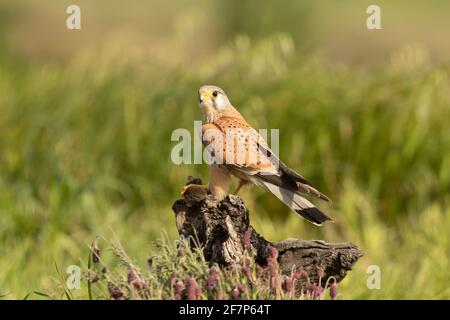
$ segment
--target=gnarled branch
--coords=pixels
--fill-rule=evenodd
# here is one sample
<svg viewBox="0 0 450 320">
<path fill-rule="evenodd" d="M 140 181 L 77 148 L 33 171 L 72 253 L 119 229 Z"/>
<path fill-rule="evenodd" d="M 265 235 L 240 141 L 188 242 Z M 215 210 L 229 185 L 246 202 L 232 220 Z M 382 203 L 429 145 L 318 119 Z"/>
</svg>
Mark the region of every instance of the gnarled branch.
<svg viewBox="0 0 450 320">
<path fill-rule="evenodd" d="M 243 236 L 246 231 L 250 232 L 250 244 L 255 254 L 255 259 L 257 263 L 264 266 L 268 255 L 267 246 L 271 245 L 278 250 L 278 262 L 282 273 L 289 274 L 293 269 L 306 271 L 310 280 L 317 283 L 319 278 L 318 269 L 323 270 L 325 279 L 333 276 L 338 282 L 343 279 L 359 258 L 363 256 L 363 252 L 351 243 L 328 243 L 318 240 L 310 240 L 288 239 L 274 243 L 263 238 L 250 226 L 249 213 L 241 198 L 237 196 L 230 195 L 220 202 L 215 201 L 211 195 L 201 188 L 189 188 L 182 199 L 175 201 L 172 208 L 175 213 L 177 227 L 179 235 L 192 240 L 193 245 L 199 245 L 203 248 L 206 261 L 224 266 L 232 264 L 240 260 L 244 252 Z M 201 184 L 201 180 L 189 177 L 188 183 Z"/>
</svg>

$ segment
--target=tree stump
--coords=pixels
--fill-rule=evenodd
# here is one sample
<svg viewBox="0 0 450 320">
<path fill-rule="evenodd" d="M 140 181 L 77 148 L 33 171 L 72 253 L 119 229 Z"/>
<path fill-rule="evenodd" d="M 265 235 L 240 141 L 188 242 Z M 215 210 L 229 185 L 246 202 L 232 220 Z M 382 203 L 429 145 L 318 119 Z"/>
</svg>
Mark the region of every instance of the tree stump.
<svg viewBox="0 0 450 320">
<path fill-rule="evenodd" d="M 319 283 L 319 270 L 323 271 L 322 277 L 326 279 L 333 276 L 337 282 L 341 281 L 356 262 L 364 253 L 351 243 L 329 243 L 319 240 L 311 240 L 287 239 L 276 243 L 268 241 L 258 234 L 250 225 L 249 212 L 241 198 L 233 195 L 229 195 L 219 203 L 202 188 L 190 188 L 184 194 L 184 199 L 176 200 L 172 208 L 175 213 L 177 228 L 180 236 L 190 240 L 192 245 L 202 247 L 206 260 L 212 263 L 217 263 L 222 266 L 227 266 L 239 261 L 243 255 L 246 247 L 250 246 L 254 254 L 256 262 L 262 266 L 266 265 L 269 253 L 267 249 L 269 245 L 275 247 L 278 251 L 278 261 L 280 269 L 283 274 L 290 274 L 293 269 L 305 271 L 312 283 Z M 201 184 L 201 180 L 189 176 L 187 184 Z"/>
</svg>

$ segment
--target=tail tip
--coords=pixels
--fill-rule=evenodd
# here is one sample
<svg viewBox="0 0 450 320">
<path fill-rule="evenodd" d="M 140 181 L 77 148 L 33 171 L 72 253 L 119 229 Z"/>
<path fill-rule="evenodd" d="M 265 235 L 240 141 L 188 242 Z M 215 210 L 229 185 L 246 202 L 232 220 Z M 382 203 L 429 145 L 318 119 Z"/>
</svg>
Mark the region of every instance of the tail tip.
<svg viewBox="0 0 450 320">
<path fill-rule="evenodd" d="M 309 208 L 299 209 L 301 210 L 296 210 L 297 213 L 312 223 L 316 225 L 321 226 L 323 222 L 329 221 L 334 222 L 334 220 L 319 210 L 318 208 L 314 207 L 307 207 Z"/>
</svg>

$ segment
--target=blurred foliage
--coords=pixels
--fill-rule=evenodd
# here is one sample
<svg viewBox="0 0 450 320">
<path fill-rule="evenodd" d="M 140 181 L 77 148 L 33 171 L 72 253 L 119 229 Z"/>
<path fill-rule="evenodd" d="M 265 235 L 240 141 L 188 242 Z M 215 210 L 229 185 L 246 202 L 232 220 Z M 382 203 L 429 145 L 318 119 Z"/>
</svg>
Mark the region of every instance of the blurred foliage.
<svg viewBox="0 0 450 320">
<path fill-rule="evenodd" d="M 334 49 L 323 42 L 325 26 L 316 28 L 318 18 L 336 6 L 309 2 L 278 7 L 274 1 L 265 5 L 220 1 L 213 4 L 201 1 L 195 5 L 152 2 L 152 10 L 142 12 L 143 1 L 125 8 L 114 0 L 109 7 L 80 1 L 86 20 L 78 34 L 64 29 L 64 3 L 42 2 L 43 9 L 36 4 L 7 1 L 0 5 L 0 33 L 0 255 L 0 296 L 19 299 L 32 291 L 51 286 L 55 261 L 63 271 L 66 265 L 80 263 L 89 244 L 96 235 L 107 236 L 113 229 L 133 259 L 144 263 L 150 246 L 164 228 L 172 239 L 176 233 L 171 207 L 188 175 L 207 177 L 207 165 L 174 165 L 170 160 L 172 131 L 177 128 L 193 129 L 193 121 L 201 118 L 196 99 L 197 88 L 204 83 L 214 83 L 225 89 L 232 102 L 255 128 L 280 128 L 280 156 L 285 162 L 308 178 L 335 202 L 321 207 L 338 221 L 320 228 L 307 224 L 273 197 L 255 188 L 243 191 L 242 196 L 251 210 L 253 226 L 268 239 L 276 240 L 291 237 L 354 242 L 367 253 L 342 284 L 342 298 L 449 298 L 450 206 L 449 202 L 450 170 L 450 100 L 448 52 L 445 42 L 436 38 L 446 4 L 439 1 L 422 9 L 425 21 L 431 11 L 435 13 L 433 36 L 422 37 L 419 28 L 416 41 L 399 41 L 399 34 L 392 31 L 391 47 L 371 33 L 366 41 L 343 42 L 331 60 L 323 48 Z M 361 30 L 341 38 L 355 20 L 349 2 L 342 2 L 342 29 L 335 29 L 337 39 L 361 37 Z M 379 265 L 382 271 L 382 290 L 367 290 L 366 266 Z M 388 25 L 381 32 L 393 29 L 393 12 L 386 13 Z M 324 19 L 324 25 L 332 28 L 337 21 Z M 365 5 L 357 5 L 359 11 L 365 18 Z M 219 13 L 228 18 L 212 23 Z M 420 7 L 414 6 L 410 15 L 417 15 Z M 308 41 L 295 32 L 297 26 Z M 356 21 L 364 28 L 364 18 Z M 367 47 L 372 53 L 365 57 Z"/>
</svg>

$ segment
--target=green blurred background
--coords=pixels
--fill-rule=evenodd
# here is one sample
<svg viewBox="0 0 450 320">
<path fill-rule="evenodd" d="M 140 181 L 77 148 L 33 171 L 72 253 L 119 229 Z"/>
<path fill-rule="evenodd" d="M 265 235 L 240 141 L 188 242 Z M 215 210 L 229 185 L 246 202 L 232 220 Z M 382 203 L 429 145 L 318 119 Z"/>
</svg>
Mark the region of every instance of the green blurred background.
<svg viewBox="0 0 450 320">
<path fill-rule="evenodd" d="M 319 205 L 338 221 L 318 228 L 297 217 L 273 196 L 254 188 L 241 193 L 251 211 L 252 224 L 270 241 L 290 237 L 323 239 L 327 241 L 351 241 L 367 252 L 339 288 L 342 299 L 450 298 L 450 195 L 450 59 L 450 5 L 449 1 L 376 1 L 381 6 L 382 30 L 366 29 L 366 8 L 374 1 L 142 1 L 48 1 L 3 0 L 0 4 L 0 296 L 6 299 L 21 298 L 34 290 L 48 290 L 54 285 L 55 263 L 62 269 L 86 259 L 90 242 L 98 235 L 108 237 L 114 232 L 137 263 L 143 265 L 153 243 L 164 229 L 172 240 L 177 237 L 171 205 L 189 174 L 207 178 L 207 165 L 174 165 L 170 160 L 172 131 L 177 128 L 193 129 L 193 121 L 201 119 L 196 95 L 199 85 L 210 83 L 221 86 L 250 123 L 257 128 L 280 128 L 280 157 L 333 199 L 332 205 Z M 68 30 L 65 26 L 67 5 L 75 3 L 81 7 L 82 30 Z M 366 285 L 368 265 L 381 267 L 381 290 L 369 290 Z"/>
</svg>

